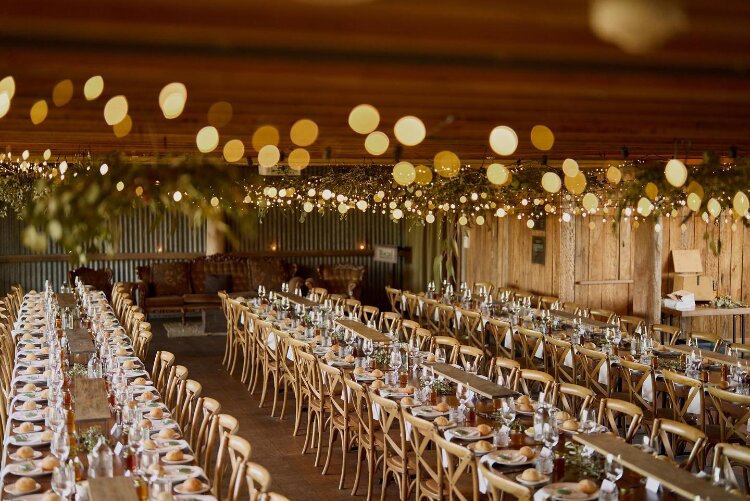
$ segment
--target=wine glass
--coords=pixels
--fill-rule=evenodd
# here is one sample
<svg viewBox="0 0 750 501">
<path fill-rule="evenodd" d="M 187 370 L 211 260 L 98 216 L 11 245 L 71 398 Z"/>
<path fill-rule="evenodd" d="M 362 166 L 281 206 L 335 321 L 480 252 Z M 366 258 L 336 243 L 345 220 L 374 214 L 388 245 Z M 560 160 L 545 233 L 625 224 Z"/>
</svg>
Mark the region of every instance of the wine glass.
<svg viewBox="0 0 750 501">
<path fill-rule="evenodd" d="M 556 420 L 551 414 L 549 422 L 543 424 L 543 441 L 546 447 L 551 450 L 556 446 L 559 440 L 559 434 Z"/>
<path fill-rule="evenodd" d="M 390 367 L 393 371 L 396 378 L 398 377 L 398 372 L 402 364 L 402 359 L 400 349 L 395 346 L 391 349 L 389 363 Z"/>
<path fill-rule="evenodd" d="M 512 424 L 516 417 L 515 399 L 511 397 L 502 399 L 501 403 L 500 414 L 504 425 L 509 426 Z"/>
<path fill-rule="evenodd" d="M 436 361 L 444 363 L 446 360 L 446 353 L 445 348 L 438 346 L 436 350 L 435 357 Z"/>
<path fill-rule="evenodd" d="M 370 358 L 374 350 L 373 340 L 369 339 L 363 339 L 363 341 L 362 345 L 363 351 L 367 358 L 367 363 L 369 364 L 370 362 Z"/>
<path fill-rule="evenodd" d="M 62 499 L 68 499 L 75 491 L 75 471 L 72 464 L 66 464 L 63 461 L 60 465 L 54 468 L 52 476 L 51 486 L 54 492 Z"/>
<path fill-rule="evenodd" d="M 587 409 L 583 411 L 582 418 L 581 428 L 584 434 L 588 434 L 593 433 L 596 429 L 597 425 L 596 420 L 596 411 L 593 409 Z"/>
<path fill-rule="evenodd" d="M 616 458 L 613 454 L 607 454 L 605 465 L 605 472 L 606 478 L 612 482 L 615 482 L 620 479 L 623 475 L 624 468 L 621 462 L 621 457 L 619 454 Z"/>
<path fill-rule="evenodd" d="M 68 457 L 70 449 L 69 436 L 67 432 L 63 430 L 53 432 L 53 437 L 50 444 L 50 451 L 63 465 Z"/>
</svg>

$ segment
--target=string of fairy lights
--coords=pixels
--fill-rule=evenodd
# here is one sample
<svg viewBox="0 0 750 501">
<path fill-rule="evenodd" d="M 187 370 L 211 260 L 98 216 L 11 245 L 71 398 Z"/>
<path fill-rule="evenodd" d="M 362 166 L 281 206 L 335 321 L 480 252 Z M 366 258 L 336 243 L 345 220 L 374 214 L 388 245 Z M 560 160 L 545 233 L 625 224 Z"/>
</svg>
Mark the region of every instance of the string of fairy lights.
<svg viewBox="0 0 750 501">
<path fill-rule="evenodd" d="M 552 216 L 567 224 L 576 216 L 587 218 L 591 224 L 633 220 L 634 224 L 653 215 L 675 218 L 694 213 L 707 222 L 717 221 L 735 224 L 742 218 L 749 221 L 750 166 L 744 161 L 711 159 L 687 164 L 677 158 L 633 160 L 605 163 L 595 168 L 580 168 L 576 160 L 567 157 L 556 167 L 539 161 L 512 161 L 520 140 L 514 128 L 501 124 L 488 132 L 488 146 L 500 160 L 489 160 L 481 165 L 468 165 L 450 150 L 438 151 L 430 161 L 414 162 L 403 160 L 392 163 L 377 159 L 387 152 L 393 141 L 407 147 L 419 145 L 428 135 L 423 120 L 407 114 L 396 121 L 391 132 L 384 130 L 379 111 L 371 103 L 354 106 L 346 120 L 353 133 L 363 137 L 363 148 L 373 159 L 360 165 L 312 167 L 309 147 L 319 140 L 320 130 L 315 120 L 300 118 L 290 128 L 289 139 L 294 146 L 288 153 L 280 150 L 281 135 L 277 127 L 267 123 L 256 128 L 250 140 L 253 156 L 241 138 L 222 138 L 219 129 L 232 120 L 232 104 L 221 100 L 209 107 L 206 124 L 196 132 L 196 148 L 210 166 L 214 162 L 238 165 L 250 157 L 261 169 L 288 168 L 291 175 L 258 178 L 237 174 L 245 195 L 240 202 L 220 192 L 210 194 L 209 206 L 216 208 L 239 202 L 249 208 L 299 211 L 302 215 L 315 212 L 345 215 L 351 210 L 387 214 L 395 221 L 406 220 L 429 224 L 449 214 L 461 225 L 483 225 L 489 217 L 515 217 L 533 229 L 541 218 Z M 49 148 L 35 161 L 27 149 L 17 156 L 10 152 L 0 153 L 0 178 L 41 179 L 60 187 L 83 178 L 94 183 L 98 176 L 118 176 L 112 196 L 142 197 L 165 190 L 170 204 L 206 204 L 169 182 L 147 185 L 128 175 L 127 160 L 116 168 L 85 153 L 70 160 L 53 159 Z M 133 125 L 126 95 L 110 96 L 103 107 L 103 119 L 117 137 L 127 137 Z M 187 87 L 178 81 L 165 85 L 157 98 L 165 120 L 180 118 L 188 99 Z M 530 132 L 530 143 L 542 153 L 552 150 L 555 141 L 554 132 L 544 125 L 535 125 Z M 11 109 L 16 90 L 13 76 L 0 80 L 0 119 Z M 63 80 L 52 89 L 52 105 L 59 107 L 71 102 L 75 89 L 71 80 Z M 85 100 L 95 101 L 104 95 L 104 79 L 94 75 L 82 86 Z M 43 123 L 51 107 L 44 98 L 33 103 L 28 114 L 34 126 Z"/>
</svg>

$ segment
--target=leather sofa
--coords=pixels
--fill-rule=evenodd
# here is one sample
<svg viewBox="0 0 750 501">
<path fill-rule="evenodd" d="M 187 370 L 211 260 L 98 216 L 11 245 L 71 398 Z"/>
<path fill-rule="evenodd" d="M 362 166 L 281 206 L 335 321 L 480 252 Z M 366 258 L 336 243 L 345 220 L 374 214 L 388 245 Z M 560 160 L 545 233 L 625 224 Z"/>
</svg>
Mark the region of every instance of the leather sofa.
<svg viewBox="0 0 750 501">
<path fill-rule="evenodd" d="M 216 292 L 223 290 L 234 296 L 249 296 L 257 294 L 258 285 L 264 285 L 267 290 L 279 289 L 281 282 L 288 282 L 291 290 L 302 283 L 303 278 L 295 277 L 298 265 L 287 263 L 277 258 L 252 258 L 222 254 L 203 256 L 186 261 L 157 262 L 150 265 L 137 267 L 137 277 L 138 303 L 146 314 L 157 312 L 180 312 L 183 318 L 187 312 L 221 308 L 221 301 Z"/>
<path fill-rule="evenodd" d="M 113 287 L 113 272 L 111 268 L 95 269 L 87 267 L 79 267 L 68 271 L 68 280 L 70 285 L 74 287 L 76 278 L 80 278 L 85 285 L 90 285 L 95 289 L 104 292 L 108 300 L 111 298 Z"/>
<path fill-rule="evenodd" d="M 322 265 L 318 266 L 317 271 L 319 278 L 317 279 L 308 278 L 305 283 L 308 289 L 319 287 L 325 288 L 329 294 L 341 294 L 350 298 L 361 299 L 362 286 L 364 279 L 366 268 L 362 266 L 345 263 L 338 263 L 340 264 Z"/>
</svg>

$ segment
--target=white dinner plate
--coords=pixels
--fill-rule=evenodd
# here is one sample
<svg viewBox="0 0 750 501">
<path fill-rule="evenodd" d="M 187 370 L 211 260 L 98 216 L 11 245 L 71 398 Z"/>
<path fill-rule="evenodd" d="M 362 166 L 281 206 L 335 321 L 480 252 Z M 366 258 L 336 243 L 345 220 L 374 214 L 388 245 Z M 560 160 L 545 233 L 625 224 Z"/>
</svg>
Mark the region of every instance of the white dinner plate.
<svg viewBox="0 0 750 501">
<path fill-rule="evenodd" d="M 495 464 L 499 464 L 505 466 L 516 466 L 530 464 L 534 462 L 535 458 L 528 458 L 517 450 L 511 449 L 503 449 L 490 453 L 488 456 L 491 462 Z"/>
<path fill-rule="evenodd" d="M 571 482 L 561 482 L 547 485 L 543 489 L 549 496 L 552 500 L 569 501 L 587 501 L 597 499 L 599 495 L 598 490 L 595 493 L 589 494 L 584 493 L 578 489 L 578 484 Z"/>
<path fill-rule="evenodd" d="M 8 439 L 9 443 L 16 446 L 28 446 L 32 447 L 50 443 L 49 440 L 42 440 L 42 434 L 45 432 L 37 432 L 35 433 L 25 433 L 21 434 L 13 435 Z"/>
<path fill-rule="evenodd" d="M 202 481 L 202 486 L 199 491 L 191 492 L 184 490 L 182 482 L 174 487 L 174 491 L 180 494 L 186 495 L 197 494 L 202 494 L 209 491 L 209 485 Z"/>
<path fill-rule="evenodd" d="M 15 487 L 13 483 L 6 485 L 3 489 L 4 492 L 14 497 L 19 496 L 30 494 L 37 492 L 41 489 L 41 485 L 37 482 L 35 484 L 35 488 L 29 491 L 21 493 L 15 491 Z"/>
<path fill-rule="evenodd" d="M 175 461 L 166 459 L 166 457 L 162 457 L 162 461 L 164 464 L 171 465 L 178 465 L 190 463 L 194 458 L 194 456 L 189 454 L 184 454 L 182 460 L 179 460 Z"/>
<path fill-rule="evenodd" d="M 19 462 L 27 461 L 30 459 L 28 458 L 22 458 L 17 455 L 17 451 L 9 455 L 10 459 L 14 461 Z M 42 452 L 37 450 L 33 450 L 33 454 L 31 459 L 37 459 L 42 458 L 43 454 Z"/>
<path fill-rule="evenodd" d="M 36 477 L 52 474 L 52 472 L 43 470 L 41 465 L 43 460 L 28 460 L 23 462 L 9 464 L 6 468 L 7 472 L 17 476 Z"/>
</svg>

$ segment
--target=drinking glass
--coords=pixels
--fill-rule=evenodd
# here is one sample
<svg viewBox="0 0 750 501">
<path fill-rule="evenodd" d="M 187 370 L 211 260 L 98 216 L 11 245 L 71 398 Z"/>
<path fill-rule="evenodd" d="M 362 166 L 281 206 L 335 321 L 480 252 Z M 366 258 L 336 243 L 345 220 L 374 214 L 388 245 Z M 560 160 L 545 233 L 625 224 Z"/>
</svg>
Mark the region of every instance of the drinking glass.
<svg viewBox="0 0 750 501">
<path fill-rule="evenodd" d="M 619 455 L 615 457 L 613 454 L 608 454 L 606 458 L 605 467 L 605 474 L 607 479 L 613 482 L 615 482 L 621 478 L 624 470 L 621 462 L 621 458 Z"/>
<path fill-rule="evenodd" d="M 63 462 L 62 464 L 54 468 L 52 476 L 51 486 L 54 492 L 62 499 L 68 499 L 75 491 L 75 471 L 72 464 L 66 464 Z"/>
<path fill-rule="evenodd" d="M 155 471 L 149 469 L 153 465 L 159 465 L 159 455 L 158 451 L 154 450 L 147 450 L 143 449 L 141 456 L 141 470 L 153 480 L 159 476 L 153 472 Z"/>
<path fill-rule="evenodd" d="M 543 441 L 546 447 L 552 450 L 557 444 L 559 440 L 559 434 L 556 419 L 551 416 L 549 422 L 543 424 Z"/>
<path fill-rule="evenodd" d="M 584 434 L 593 433 L 596 429 L 597 425 L 596 422 L 596 411 L 593 409 L 588 409 L 583 412 L 582 419 L 581 428 Z"/>
<path fill-rule="evenodd" d="M 506 426 L 510 426 L 516 418 L 515 398 L 504 398 L 501 403 L 500 414 L 502 418 L 503 422 Z"/>
<path fill-rule="evenodd" d="M 363 351 L 367 358 L 369 364 L 369 362 L 370 358 L 374 350 L 374 348 L 373 341 L 369 339 L 364 339 L 362 345 Z"/>
<path fill-rule="evenodd" d="M 402 364 L 402 359 L 400 349 L 395 347 L 391 349 L 390 356 L 390 367 L 397 376 L 399 370 Z"/>
<path fill-rule="evenodd" d="M 158 500 L 164 495 L 171 496 L 172 490 L 172 484 L 170 479 L 163 477 L 153 479 L 149 489 L 149 499 L 153 499 Z"/>
<path fill-rule="evenodd" d="M 65 421 L 65 416 L 62 408 L 58 406 L 54 406 L 49 409 L 45 418 L 46 420 L 47 427 L 56 432 L 64 429 Z"/>
<path fill-rule="evenodd" d="M 441 347 L 437 347 L 435 355 L 436 361 L 441 362 L 446 362 L 446 353 L 445 348 Z"/>
<path fill-rule="evenodd" d="M 50 444 L 50 450 L 53 455 L 60 460 L 60 462 L 64 464 L 68 457 L 70 448 L 69 441 L 69 434 L 64 430 L 53 432 L 53 437 Z"/>
</svg>

